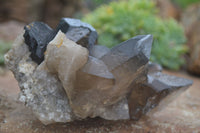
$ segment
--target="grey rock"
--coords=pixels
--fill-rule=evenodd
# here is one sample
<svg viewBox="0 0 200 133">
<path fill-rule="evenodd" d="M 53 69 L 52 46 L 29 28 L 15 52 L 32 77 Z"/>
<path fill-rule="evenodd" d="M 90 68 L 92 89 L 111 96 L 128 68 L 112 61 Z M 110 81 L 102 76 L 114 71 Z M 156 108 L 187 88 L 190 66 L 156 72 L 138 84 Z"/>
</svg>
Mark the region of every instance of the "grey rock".
<svg viewBox="0 0 200 133">
<path fill-rule="evenodd" d="M 13 47 L 5 56 L 5 62 L 7 66 L 14 74 L 19 84 L 21 91 L 19 95 L 19 100 L 24 103 L 27 107 L 31 108 L 33 112 L 42 123 L 47 124 L 48 124 L 56 122 L 68 122 L 73 120 L 73 114 L 71 113 L 71 109 L 68 102 L 68 99 L 65 92 L 63 87 L 56 75 L 49 73 L 43 62 L 39 65 L 33 61 L 30 57 L 30 52 L 27 45 L 24 43 L 23 32 L 15 41 L 13 45 Z"/>
<path fill-rule="evenodd" d="M 48 72 L 48 71 L 44 63 L 42 63 L 42 64 L 38 66 L 32 76 L 32 78 L 30 78 L 24 83 L 23 84 L 24 89 L 23 90 L 20 99 L 23 99 L 22 102 L 25 102 L 27 106 L 31 108 L 33 112 L 39 119 L 41 121 L 46 125 L 51 123 L 60 122 L 69 122 L 74 120 L 73 115 L 66 94 L 62 85 L 58 78 L 54 75 Z M 28 86 L 27 88 L 25 87 Z"/>
</svg>

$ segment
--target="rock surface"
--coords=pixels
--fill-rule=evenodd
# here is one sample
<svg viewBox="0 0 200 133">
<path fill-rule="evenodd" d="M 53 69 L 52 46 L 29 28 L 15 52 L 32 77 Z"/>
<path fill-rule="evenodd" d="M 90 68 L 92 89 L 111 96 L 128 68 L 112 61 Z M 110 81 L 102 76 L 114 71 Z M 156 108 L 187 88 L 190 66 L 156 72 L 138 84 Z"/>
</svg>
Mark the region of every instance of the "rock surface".
<svg viewBox="0 0 200 133">
<path fill-rule="evenodd" d="M 153 39 L 151 35 L 140 35 L 132 38 L 116 46 L 111 49 L 90 45 L 92 48 L 86 48 L 68 39 L 66 35 L 60 31 L 59 31 L 55 37 L 47 46 L 44 60 L 39 64 L 32 60 L 30 56 L 32 54 L 29 50 L 30 44 L 26 44 L 23 37 L 24 32 L 18 37 L 14 44 L 12 49 L 5 55 L 5 61 L 8 67 L 14 74 L 19 83 L 20 91 L 20 101 L 21 101 L 32 110 L 35 115 L 42 123 L 47 124 L 58 122 L 68 122 L 76 120 L 85 119 L 88 117 L 93 118 L 98 116 L 107 120 L 138 119 L 152 109 L 158 109 L 162 108 L 161 104 L 165 106 L 178 95 L 176 93 L 184 91 L 192 82 L 189 80 L 165 75 L 155 70 L 148 73 L 148 64 L 150 56 Z M 82 25 L 72 24 L 75 21 L 69 22 L 76 27 L 85 27 Z M 89 50 L 91 54 L 89 56 Z"/>
<path fill-rule="evenodd" d="M 35 62 L 31 60 L 30 55 L 30 51 L 29 53 L 28 46 L 24 43 L 23 32 L 16 40 L 14 44 L 14 48 L 10 50 L 6 56 L 5 57 L 6 63 L 9 69 L 12 70 L 15 75 L 15 78 L 18 80 L 21 91 L 19 98 L 19 100 L 32 109 L 33 113 L 45 124 L 47 124 L 55 122 L 63 122 L 70 121 L 71 119 L 71 114 L 70 116 L 71 109 L 69 106 L 67 97 L 66 96 L 65 92 L 62 85 L 56 76 L 57 75 L 50 74 L 47 70 L 46 66 L 43 62 L 39 67 Z M 16 53 L 19 52 L 18 54 Z"/>
</svg>

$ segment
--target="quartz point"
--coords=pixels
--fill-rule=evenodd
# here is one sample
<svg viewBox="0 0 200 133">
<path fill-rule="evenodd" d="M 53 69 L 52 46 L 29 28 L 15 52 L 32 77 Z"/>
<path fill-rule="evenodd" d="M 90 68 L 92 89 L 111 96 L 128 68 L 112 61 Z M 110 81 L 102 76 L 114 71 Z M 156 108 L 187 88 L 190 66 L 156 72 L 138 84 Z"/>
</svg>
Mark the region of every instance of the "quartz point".
<svg viewBox="0 0 200 133">
<path fill-rule="evenodd" d="M 153 109 L 158 110 L 162 109 L 175 99 L 182 92 L 189 87 L 192 83 L 192 81 L 183 78 L 179 78 L 177 77 L 164 74 L 158 71 L 158 72 L 148 74 L 147 77 L 146 81 L 144 81 L 141 83 L 135 83 L 133 86 L 132 91 L 129 97 L 129 111 L 131 119 L 138 120 L 139 120 L 140 117 L 148 112 Z"/>
<path fill-rule="evenodd" d="M 5 62 L 7 66 L 14 74 L 19 84 L 21 91 L 19 95 L 19 100 L 32 110 L 34 115 L 45 125 L 57 122 L 69 122 L 89 118 L 100 117 L 109 120 L 121 120 L 132 119 L 137 120 L 147 113 L 152 113 L 156 110 L 163 108 L 182 92 L 188 88 L 193 82 L 189 80 L 168 75 L 162 73 L 162 67 L 154 63 L 149 62 L 153 39 L 152 35 L 139 35 L 117 45 L 110 49 L 104 46 L 99 45 L 95 45 L 97 38 L 97 33 L 92 26 L 77 19 L 63 18 L 60 22 L 55 30 L 53 30 L 45 24 L 40 22 L 34 22 L 26 26 L 24 31 L 15 41 L 12 48 L 5 56 Z"/>
</svg>

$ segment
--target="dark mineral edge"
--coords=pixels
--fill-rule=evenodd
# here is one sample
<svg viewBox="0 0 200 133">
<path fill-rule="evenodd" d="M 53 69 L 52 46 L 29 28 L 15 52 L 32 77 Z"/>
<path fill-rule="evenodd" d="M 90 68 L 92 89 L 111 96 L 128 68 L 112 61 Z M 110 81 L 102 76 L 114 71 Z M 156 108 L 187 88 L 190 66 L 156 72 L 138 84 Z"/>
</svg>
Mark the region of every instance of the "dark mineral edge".
<svg viewBox="0 0 200 133">
<path fill-rule="evenodd" d="M 46 49 L 47 44 L 53 39 L 52 35 L 53 31 L 48 25 L 43 23 L 44 22 L 32 22 L 24 27 L 25 31 L 24 36 L 25 42 L 29 47 L 31 53 L 30 57 L 31 55 L 32 60 L 39 64 L 44 60 L 44 53 Z"/>
<path fill-rule="evenodd" d="M 31 55 L 32 60 L 39 64 L 44 60 L 44 53 L 48 44 L 55 36 L 59 30 L 66 34 L 67 38 L 89 49 L 89 51 L 93 47 L 97 40 L 97 38 L 98 36 L 96 31 L 92 26 L 77 19 L 67 18 L 62 18 L 59 23 L 56 29 L 55 30 L 51 29 L 48 25 L 43 23 L 44 22 L 33 22 L 29 24 L 24 27 L 25 31 L 24 35 L 25 41 L 25 42 L 29 47 L 31 53 L 30 57 Z"/>
<path fill-rule="evenodd" d="M 66 18 L 62 18 L 59 23 L 56 29 L 56 33 L 57 32 L 60 30 L 64 33 L 65 33 L 68 38 L 77 43 L 89 49 L 90 50 L 96 42 L 97 40 L 98 35 L 95 29 L 90 25 L 81 21 L 78 19 Z"/>
</svg>

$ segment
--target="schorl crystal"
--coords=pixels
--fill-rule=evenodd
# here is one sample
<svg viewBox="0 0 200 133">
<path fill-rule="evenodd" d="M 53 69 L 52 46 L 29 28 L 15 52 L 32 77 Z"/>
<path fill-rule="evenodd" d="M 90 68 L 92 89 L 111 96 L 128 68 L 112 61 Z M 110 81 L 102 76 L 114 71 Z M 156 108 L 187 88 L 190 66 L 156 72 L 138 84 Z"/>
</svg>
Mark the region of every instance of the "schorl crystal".
<svg viewBox="0 0 200 133">
<path fill-rule="evenodd" d="M 98 36 L 96 30 L 90 25 L 81 21 L 78 19 L 66 18 L 62 18 L 56 29 L 57 33 L 60 29 L 63 33 L 65 33 L 67 37 L 68 38 L 77 43 L 89 49 L 91 49 L 96 42 Z"/>
<path fill-rule="evenodd" d="M 48 44 L 55 36 L 58 32 L 60 30 L 64 33 L 66 34 L 67 38 L 89 49 L 90 52 L 96 42 L 98 36 L 96 31 L 92 26 L 77 19 L 67 18 L 62 18 L 56 29 L 57 30 L 52 30 L 48 25 L 41 22 L 33 22 L 29 24 L 24 27 L 25 31 L 24 38 L 25 38 L 25 42 L 29 47 L 31 53 L 30 57 L 31 55 L 32 60 L 39 64 L 44 60 L 44 53 Z"/>
<path fill-rule="evenodd" d="M 30 53 L 31 51 L 31 56 L 32 60 L 38 63 L 39 65 L 44 59 L 44 53 L 46 49 L 47 44 L 55 37 L 53 36 L 52 35 L 53 31 L 48 25 L 41 22 L 34 22 L 27 25 L 24 27 L 25 31 L 24 37 L 25 41 L 25 42 L 29 47 Z"/>
</svg>

